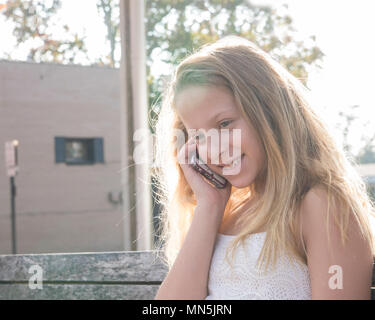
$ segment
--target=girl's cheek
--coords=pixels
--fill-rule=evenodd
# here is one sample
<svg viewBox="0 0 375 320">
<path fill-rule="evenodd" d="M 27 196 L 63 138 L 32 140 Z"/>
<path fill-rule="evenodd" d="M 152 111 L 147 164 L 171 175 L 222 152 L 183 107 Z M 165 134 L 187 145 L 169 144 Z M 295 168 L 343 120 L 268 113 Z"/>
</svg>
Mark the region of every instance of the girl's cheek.
<svg viewBox="0 0 375 320">
<path fill-rule="evenodd" d="M 240 128 L 232 128 L 234 129 L 230 129 L 228 138 L 229 142 L 228 142 L 231 147 L 232 148 L 236 150 L 241 149 L 242 143 L 242 129 Z"/>
<path fill-rule="evenodd" d="M 240 134 L 241 130 L 237 129 L 228 129 L 226 130 L 222 130 L 220 136 L 220 142 L 219 144 L 221 160 L 222 162 L 226 163 L 230 162 L 230 160 L 241 155 L 242 152 L 241 147 L 241 139 Z"/>
</svg>

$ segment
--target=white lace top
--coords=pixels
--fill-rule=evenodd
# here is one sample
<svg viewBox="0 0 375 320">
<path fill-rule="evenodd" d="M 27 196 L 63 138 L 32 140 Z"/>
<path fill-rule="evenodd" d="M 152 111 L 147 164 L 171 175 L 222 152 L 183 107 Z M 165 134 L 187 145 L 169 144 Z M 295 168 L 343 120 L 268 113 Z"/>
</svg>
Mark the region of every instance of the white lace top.
<svg viewBox="0 0 375 320">
<path fill-rule="evenodd" d="M 266 273 L 265 275 L 260 274 L 256 266 L 257 259 L 260 253 L 267 232 L 251 234 L 245 241 L 244 246 L 239 245 L 235 252 L 232 270 L 225 258 L 225 252 L 227 247 L 235 236 L 231 235 L 218 234 L 216 240 L 209 273 L 208 284 L 208 296 L 204 299 L 209 300 L 228 300 L 232 299 L 241 300 L 307 300 L 311 299 L 311 291 L 310 280 L 307 266 L 300 263 L 295 260 L 288 259 L 286 255 L 279 257 L 275 271 Z M 228 257 L 230 260 L 231 254 L 230 250 Z"/>
</svg>

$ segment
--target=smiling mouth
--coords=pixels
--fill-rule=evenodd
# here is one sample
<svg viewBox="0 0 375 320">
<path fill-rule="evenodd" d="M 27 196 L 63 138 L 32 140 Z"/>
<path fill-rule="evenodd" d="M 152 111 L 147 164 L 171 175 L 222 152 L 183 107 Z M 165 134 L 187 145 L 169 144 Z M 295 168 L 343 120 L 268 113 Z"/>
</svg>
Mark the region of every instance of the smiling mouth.
<svg viewBox="0 0 375 320">
<path fill-rule="evenodd" d="M 244 156 L 244 154 L 241 155 L 241 156 L 235 159 L 228 165 L 220 166 L 222 168 L 233 168 L 235 167 L 240 163 Z"/>
</svg>

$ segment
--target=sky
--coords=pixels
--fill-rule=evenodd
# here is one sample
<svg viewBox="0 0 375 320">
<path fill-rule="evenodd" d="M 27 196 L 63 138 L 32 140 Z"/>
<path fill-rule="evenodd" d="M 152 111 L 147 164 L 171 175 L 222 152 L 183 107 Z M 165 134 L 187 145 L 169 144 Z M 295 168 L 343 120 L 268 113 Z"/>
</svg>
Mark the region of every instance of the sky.
<svg viewBox="0 0 375 320">
<path fill-rule="evenodd" d="M 335 132 L 337 139 L 341 139 L 341 133 L 334 128 L 338 120 L 338 111 L 350 111 L 349 107 L 353 105 L 359 105 L 357 114 L 359 118 L 353 125 L 353 132 L 349 132 L 349 141 L 353 146 L 353 151 L 357 151 L 361 147 L 360 135 L 370 136 L 375 130 L 375 84 L 372 77 L 375 73 L 375 43 L 372 39 L 375 28 L 375 20 L 373 16 L 375 9 L 375 1 L 367 0 L 316 0 L 312 1 L 302 0 L 289 0 L 285 1 L 277 0 L 258 0 L 251 3 L 265 3 L 274 5 L 288 4 L 288 9 L 298 33 L 303 36 L 315 35 L 317 44 L 325 55 L 322 65 L 322 69 L 317 69 L 309 74 L 309 86 L 311 93 L 326 121 Z"/>
<path fill-rule="evenodd" d="M 308 85 L 311 90 L 311 94 L 324 119 L 338 140 L 342 139 L 342 135 L 335 127 L 339 121 L 338 112 L 343 111 L 348 111 L 350 106 L 359 104 L 356 115 L 360 118 L 353 124 L 353 129 L 349 135 L 349 141 L 353 146 L 353 151 L 357 151 L 361 146 L 360 135 L 370 136 L 375 130 L 375 102 L 373 97 L 375 86 L 372 76 L 375 72 L 375 44 L 372 33 L 375 29 L 375 20 L 373 16 L 375 9 L 375 1 L 367 0 L 251 0 L 255 4 L 270 4 L 279 8 L 283 3 L 288 4 L 288 11 L 293 20 L 293 24 L 299 37 L 316 36 L 316 42 L 325 55 L 322 65 L 322 69 L 313 70 L 309 75 Z M 89 55 L 94 57 L 105 51 L 104 47 L 106 31 L 97 12 L 95 1 L 71 0 L 62 0 L 63 5 L 59 18 L 69 25 L 70 29 L 86 35 Z M 13 29 L 0 18 L 0 57 L 4 51 L 10 52 L 15 43 L 11 35 Z M 155 64 L 153 71 L 155 75 L 164 72 L 166 66 Z M 25 60 L 25 54 L 12 54 L 12 60 Z M 0 0 L 0 4 L 6 1 Z"/>
</svg>

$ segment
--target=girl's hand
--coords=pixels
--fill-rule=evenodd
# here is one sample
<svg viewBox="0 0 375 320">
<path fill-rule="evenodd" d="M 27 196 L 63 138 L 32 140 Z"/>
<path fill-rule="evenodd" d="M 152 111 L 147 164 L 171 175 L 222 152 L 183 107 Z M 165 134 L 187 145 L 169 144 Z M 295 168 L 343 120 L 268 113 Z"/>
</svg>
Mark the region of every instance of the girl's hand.
<svg viewBox="0 0 375 320">
<path fill-rule="evenodd" d="M 196 144 L 195 137 L 192 137 L 182 146 L 178 153 L 177 158 L 180 165 L 184 173 L 185 177 L 193 191 L 197 200 L 197 205 L 203 205 L 207 207 L 213 207 L 221 209 L 220 211 L 224 212 L 226 205 L 231 193 L 231 189 L 232 185 L 228 181 L 226 187 L 222 189 L 217 188 L 206 181 L 204 177 L 199 173 L 194 170 L 189 162 L 189 160 L 194 152 L 196 151 Z"/>
</svg>

